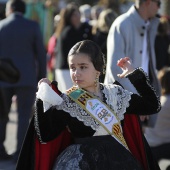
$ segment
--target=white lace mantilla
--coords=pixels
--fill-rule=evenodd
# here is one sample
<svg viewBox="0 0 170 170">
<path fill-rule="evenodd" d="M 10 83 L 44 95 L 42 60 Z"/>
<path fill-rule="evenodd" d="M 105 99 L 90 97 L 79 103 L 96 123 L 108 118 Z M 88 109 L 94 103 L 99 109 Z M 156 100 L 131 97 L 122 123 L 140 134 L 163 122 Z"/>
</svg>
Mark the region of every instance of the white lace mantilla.
<svg viewBox="0 0 170 170">
<path fill-rule="evenodd" d="M 129 106 L 129 102 L 131 98 L 132 93 L 128 91 L 123 89 L 121 86 L 115 85 L 101 85 L 104 87 L 102 92 L 103 92 L 106 99 L 106 101 L 108 105 L 116 114 L 120 121 L 124 119 L 124 113 L 126 112 L 126 108 Z M 61 105 L 57 105 L 56 108 L 56 109 L 60 110 L 64 110 L 64 111 L 69 113 L 72 117 L 77 117 L 77 119 L 81 121 L 87 126 L 91 126 L 91 128 L 97 131 L 100 129 L 100 133 L 103 135 L 107 133 L 103 128 L 101 128 L 97 121 L 93 118 L 86 112 L 77 104 L 69 98 L 66 94 L 62 94 L 63 101 Z M 96 133 L 95 135 L 97 135 Z"/>
</svg>

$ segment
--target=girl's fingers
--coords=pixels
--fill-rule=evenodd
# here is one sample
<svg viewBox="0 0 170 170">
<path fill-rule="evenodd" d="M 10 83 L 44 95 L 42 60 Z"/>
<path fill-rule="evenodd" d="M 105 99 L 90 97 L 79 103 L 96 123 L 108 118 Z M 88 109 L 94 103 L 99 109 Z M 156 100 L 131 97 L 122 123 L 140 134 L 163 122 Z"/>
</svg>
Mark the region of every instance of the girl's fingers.
<svg viewBox="0 0 170 170">
<path fill-rule="evenodd" d="M 49 85 L 52 83 L 46 78 L 41 79 L 38 83 L 38 86 L 43 82 L 47 83 Z"/>
<path fill-rule="evenodd" d="M 118 60 L 117 64 L 119 67 L 123 67 L 125 62 L 124 59 L 120 58 L 122 59 Z"/>
</svg>

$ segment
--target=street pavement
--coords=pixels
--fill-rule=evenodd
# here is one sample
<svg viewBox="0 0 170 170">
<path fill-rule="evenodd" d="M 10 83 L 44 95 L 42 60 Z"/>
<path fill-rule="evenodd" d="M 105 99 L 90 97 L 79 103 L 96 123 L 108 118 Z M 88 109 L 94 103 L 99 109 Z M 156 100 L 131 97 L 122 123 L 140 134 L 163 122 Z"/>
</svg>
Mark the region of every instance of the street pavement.
<svg viewBox="0 0 170 170">
<path fill-rule="evenodd" d="M 17 119 L 16 106 L 14 101 L 11 108 L 11 111 L 9 115 L 9 118 L 10 120 L 7 126 L 7 138 L 5 142 L 5 147 L 6 145 L 7 151 L 10 155 L 11 154 L 14 152 L 15 152 L 16 146 L 16 135 L 17 123 Z M 15 165 L 13 161 L 1 161 L 0 159 L 0 170 L 15 170 Z M 166 170 L 166 168 L 169 164 L 170 166 L 170 160 L 161 160 L 159 163 L 161 170 Z"/>
<path fill-rule="evenodd" d="M 11 154 L 15 152 L 16 146 L 16 134 L 17 124 L 17 120 L 16 107 L 15 103 L 13 103 L 11 109 L 11 113 L 10 111 L 9 118 L 10 120 L 7 126 L 7 138 L 5 142 L 5 146 L 7 150 L 8 154 Z M 10 161 L 1 161 L 0 159 L 0 170 L 15 170 L 15 164 L 12 160 Z"/>
</svg>

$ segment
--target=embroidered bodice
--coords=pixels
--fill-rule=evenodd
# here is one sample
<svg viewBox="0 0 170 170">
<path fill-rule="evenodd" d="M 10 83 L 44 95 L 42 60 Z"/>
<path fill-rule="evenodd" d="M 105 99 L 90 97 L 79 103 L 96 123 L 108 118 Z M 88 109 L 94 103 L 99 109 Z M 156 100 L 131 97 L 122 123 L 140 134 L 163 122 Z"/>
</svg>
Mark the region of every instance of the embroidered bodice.
<svg viewBox="0 0 170 170">
<path fill-rule="evenodd" d="M 126 108 L 129 107 L 129 100 L 131 99 L 131 95 L 132 93 L 125 90 L 120 86 L 112 84 L 108 85 L 100 84 L 102 87 L 101 89 L 105 99 L 107 100 L 105 101 L 104 101 L 115 113 L 119 119 L 119 120 L 123 120 L 124 116 L 123 116 L 126 111 Z M 56 106 L 56 109 L 61 110 L 63 110 L 67 112 L 73 117 L 77 117 L 77 119 L 81 121 L 87 126 L 91 126 L 93 128 L 91 129 L 97 130 L 99 126 L 99 123 L 93 118 L 84 110 L 77 104 L 69 98 L 69 96 L 65 94 L 62 94 L 63 101 L 62 104 Z"/>
<path fill-rule="evenodd" d="M 35 118 L 35 128 L 38 135 L 40 141 L 49 141 L 61 132 L 65 127 L 69 127 L 69 128 L 75 137 L 84 137 L 96 135 L 104 135 L 108 134 L 99 124 L 99 123 L 77 104 L 73 101 L 65 94 L 55 97 L 55 100 L 51 98 L 57 94 L 52 90 L 50 86 L 47 85 L 47 90 L 43 89 L 42 92 L 40 88 L 37 93 L 36 110 L 34 118 Z M 139 95 L 130 92 L 124 89 L 120 85 L 112 84 L 108 85 L 100 84 L 103 95 L 103 102 L 109 106 L 109 108 L 113 110 L 116 114 L 119 120 L 122 122 L 124 118 L 124 114 L 128 114 L 147 115 L 157 113 L 161 107 L 160 102 L 153 87 L 152 87 L 148 78 L 145 74 L 142 69 L 136 69 L 135 71 L 127 76 L 131 82 L 138 91 Z M 50 91 L 55 94 L 47 94 L 49 95 L 43 94 L 45 90 L 46 92 Z"/>
</svg>

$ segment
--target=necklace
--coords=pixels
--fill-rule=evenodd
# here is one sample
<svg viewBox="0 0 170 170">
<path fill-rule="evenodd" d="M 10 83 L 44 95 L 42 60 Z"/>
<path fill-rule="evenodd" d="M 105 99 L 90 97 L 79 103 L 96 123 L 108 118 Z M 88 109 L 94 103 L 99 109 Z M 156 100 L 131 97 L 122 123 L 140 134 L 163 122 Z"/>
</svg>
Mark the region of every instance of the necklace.
<svg viewBox="0 0 170 170">
<path fill-rule="evenodd" d="M 96 95 L 95 93 L 87 91 L 88 90 L 82 89 L 84 90 L 96 97 L 98 98 L 102 101 L 106 102 L 106 98 L 104 93 L 103 92 L 103 88 L 104 88 L 102 84 L 99 84 L 100 91 L 100 95 Z M 76 86 L 74 87 L 78 88 L 80 87 Z"/>
<path fill-rule="evenodd" d="M 88 92 L 90 93 L 94 96 L 102 100 L 103 102 L 103 96 L 102 89 L 102 85 L 100 83 L 99 88 L 99 90 L 98 94 L 96 94 L 93 92 Z"/>
<path fill-rule="evenodd" d="M 98 98 L 102 98 L 100 97 L 103 95 L 99 94 L 91 93 Z"/>
</svg>

